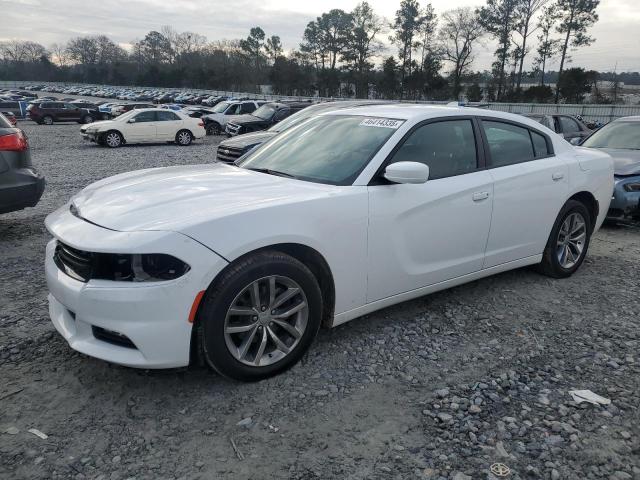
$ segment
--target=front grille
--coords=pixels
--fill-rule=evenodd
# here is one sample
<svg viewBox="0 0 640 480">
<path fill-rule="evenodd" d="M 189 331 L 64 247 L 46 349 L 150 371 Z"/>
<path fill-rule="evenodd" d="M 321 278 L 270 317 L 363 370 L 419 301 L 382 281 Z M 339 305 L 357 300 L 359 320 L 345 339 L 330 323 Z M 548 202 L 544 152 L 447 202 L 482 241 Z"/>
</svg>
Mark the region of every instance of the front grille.
<svg viewBox="0 0 640 480">
<path fill-rule="evenodd" d="M 92 266 L 92 253 L 78 250 L 62 243 L 58 241 L 54 254 L 54 262 L 61 270 L 71 277 L 85 283 L 91 278 Z"/>
<path fill-rule="evenodd" d="M 241 130 L 242 126 L 229 122 L 226 127 L 226 132 L 231 135 L 233 136 L 239 134 Z"/>
<path fill-rule="evenodd" d="M 99 340 L 115 345 L 127 348 L 137 349 L 136 348 L 135 344 L 126 336 L 120 333 L 95 326 L 92 326 L 92 332 L 94 337 Z"/>
<path fill-rule="evenodd" d="M 219 146 L 217 150 L 217 160 L 223 162 L 228 163 L 232 163 L 244 154 L 244 149 L 240 148 L 234 147 Z"/>
</svg>

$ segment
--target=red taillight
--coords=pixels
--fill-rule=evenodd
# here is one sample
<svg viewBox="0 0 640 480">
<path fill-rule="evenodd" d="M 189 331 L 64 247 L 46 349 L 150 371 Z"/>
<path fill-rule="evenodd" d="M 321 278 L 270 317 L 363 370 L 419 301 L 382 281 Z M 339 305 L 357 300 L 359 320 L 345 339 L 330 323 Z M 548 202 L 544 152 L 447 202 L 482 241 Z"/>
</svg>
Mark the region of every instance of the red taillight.
<svg viewBox="0 0 640 480">
<path fill-rule="evenodd" d="M 20 129 L 14 133 L 9 134 L 0 136 L 0 151 L 25 151 L 29 148 L 27 137 Z"/>
</svg>

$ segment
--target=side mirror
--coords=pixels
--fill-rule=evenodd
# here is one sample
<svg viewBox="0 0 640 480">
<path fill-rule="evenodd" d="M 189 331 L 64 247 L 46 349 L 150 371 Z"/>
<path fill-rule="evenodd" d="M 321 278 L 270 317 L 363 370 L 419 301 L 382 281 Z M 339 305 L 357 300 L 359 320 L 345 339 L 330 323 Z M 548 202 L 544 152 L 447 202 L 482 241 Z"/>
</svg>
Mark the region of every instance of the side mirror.
<svg viewBox="0 0 640 480">
<path fill-rule="evenodd" d="M 393 163 L 387 166 L 383 175 L 384 178 L 392 182 L 400 184 L 423 184 L 429 179 L 429 167 L 423 163 L 417 162 L 404 161 L 402 162 Z"/>
<path fill-rule="evenodd" d="M 581 144 L 583 139 L 580 137 L 574 137 L 570 139 L 570 143 L 575 146 L 577 146 Z"/>
<path fill-rule="evenodd" d="M 132 118 L 128 120 L 127 123 L 135 123 L 136 121 L 136 119 L 134 118 Z"/>
</svg>

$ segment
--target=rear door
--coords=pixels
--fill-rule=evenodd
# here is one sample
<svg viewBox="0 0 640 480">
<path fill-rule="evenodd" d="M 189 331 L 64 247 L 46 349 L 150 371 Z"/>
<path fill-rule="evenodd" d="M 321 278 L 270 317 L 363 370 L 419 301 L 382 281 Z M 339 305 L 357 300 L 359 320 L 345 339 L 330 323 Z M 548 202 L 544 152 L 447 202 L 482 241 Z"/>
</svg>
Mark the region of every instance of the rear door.
<svg viewBox="0 0 640 480">
<path fill-rule="evenodd" d="M 183 122 L 178 115 L 171 111 L 160 111 L 156 112 L 157 121 L 156 124 L 156 133 L 159 141 L 163 140 L 168 141 L 173 141 L 178 131 L 182 126 Z"/>
<path fill-rule="evenodd" d="M 568 166 L 562 157 L 554 154 L 553 145 L 549 137 L 537 130 L 514 122 L 486 118 L 481 121 L 488 169 L 494 183 L 493 208 L 491 224 L 484 265 L 487 268 L 541 254 L 545 246 L 553 224 L 567 197 L 568 191 Z"/>
<path fill-rule="evenodd" d="M 67 121 L 79 121 L 82 113 L 80 108 L 76 105 L 69 103 L 65 103 L 64 108 L 61 112 L 60 117 Z"/>
</svg>

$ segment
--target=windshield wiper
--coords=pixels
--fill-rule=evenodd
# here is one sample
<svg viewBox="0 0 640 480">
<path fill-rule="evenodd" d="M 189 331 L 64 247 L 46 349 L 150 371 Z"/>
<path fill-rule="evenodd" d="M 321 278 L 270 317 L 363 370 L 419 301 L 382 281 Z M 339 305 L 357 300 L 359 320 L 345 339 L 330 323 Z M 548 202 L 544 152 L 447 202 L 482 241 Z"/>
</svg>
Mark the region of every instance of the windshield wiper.
<svg viewBox="0 0 640 480">
<path fill-rule="evenodd" d="M 299 177 L 283 172 L 266 168 L 246 168 L 249 170 L 256 171 L 262 173 L 289 178 L 297 179 Z"/>
</svg>

